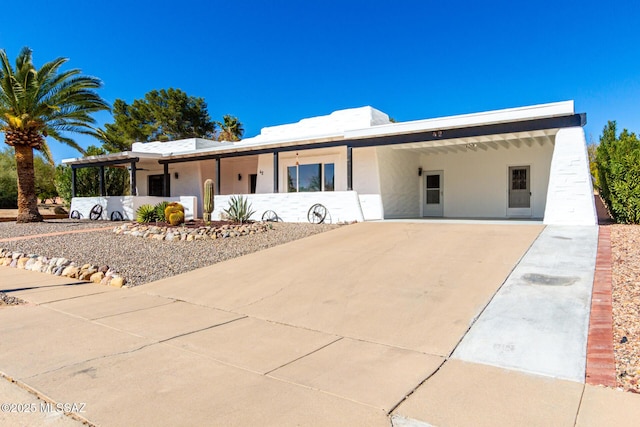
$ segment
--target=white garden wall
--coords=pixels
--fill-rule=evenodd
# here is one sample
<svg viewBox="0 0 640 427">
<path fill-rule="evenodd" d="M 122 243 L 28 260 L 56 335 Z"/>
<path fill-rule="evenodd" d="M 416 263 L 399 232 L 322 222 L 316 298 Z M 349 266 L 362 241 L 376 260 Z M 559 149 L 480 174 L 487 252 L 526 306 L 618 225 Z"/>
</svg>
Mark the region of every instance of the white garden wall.
<svg viewBox="0 0 640 427">
<path fill-rule="evenodd" d="M 110 220 L 112 212 L 116 211 L 120 212 L 125 220 L 135 220 L 135 213 L 138 208 L 145 204 L 149 204 L 154 205 L 162 201 L 175 202 L 181 203 L 185 209 L 185 220 L 195 219 L 195 214 L 197 207 L 197 198 L 185 196 L 179 197 L 161 197 L 139 196 L 106 196 L 102 197 L 74 197 L 71 203 L 70 214 L 77 210 L 80 214 L 82 219 L 88 219 L 91 210 L 94 205 L 99 204 L 104 208 L 100 219 L 105 220 Z"/>
<path fill-rule="evenodd" d="M 364 221 L 357 193 L 353 191 L 335 191 L 330 192 L 286 193 L 253 194 L 242 196 L 248 199 L 256 213 L 251 218 L 259 221 L 266 210 L 273 210 L 283 222 L 308 222 L 307 215 L 311 206 L 317 203 L 321 203 L 327 208 L 329 215 L 326 222 L 338 223 L 336 222 Z M 228 208 L 231 195 L 215 195 L 215 208 L 211 218 L 220 219 L 223 214 L 223 210 Z"/>
</svg>

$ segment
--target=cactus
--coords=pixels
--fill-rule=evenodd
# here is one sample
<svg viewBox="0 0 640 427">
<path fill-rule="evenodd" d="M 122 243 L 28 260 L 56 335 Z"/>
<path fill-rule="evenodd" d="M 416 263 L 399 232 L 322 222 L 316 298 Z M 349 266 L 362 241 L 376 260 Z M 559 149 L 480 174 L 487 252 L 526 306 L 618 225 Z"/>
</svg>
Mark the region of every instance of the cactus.
<svg viewBox="0 0 640 427">
<path fill-rule="evenodd" d="M 173 226 L 178 225 L 184 222 L 184 208 L 181 204 L 176 202 L 171 202 L 173 203 L 169 203 L 165 209 L 165 217 L 168 222 Z M 180 213 L 180 215 L 176 215 L 176 213 Z"/>
<path fill-rule="evenodd" d="M 176 226 L 181 224 L 184 223 L 184 212 L 178 210 L 171 213 L 168 218 L 168 222 L 173 226 Z"/>
<path fill-rule="evenodd" d="M 165 216 L 165 210 L 168 205 L 168 201 L 162 201 L 155 205 L 154 208 L 157 221 L 164 222 L 168 221 L 167 220 Z"/>
<path fill-rule="evenodd" d="M 211 214 L 214 209 L 214 197 L 215 193 L 214 184 L 213 180 L 207 179 L 204 183 L 203 209 L 203 218 L 206 223 L 210 223 L 211 219 Z"/>
</svg>

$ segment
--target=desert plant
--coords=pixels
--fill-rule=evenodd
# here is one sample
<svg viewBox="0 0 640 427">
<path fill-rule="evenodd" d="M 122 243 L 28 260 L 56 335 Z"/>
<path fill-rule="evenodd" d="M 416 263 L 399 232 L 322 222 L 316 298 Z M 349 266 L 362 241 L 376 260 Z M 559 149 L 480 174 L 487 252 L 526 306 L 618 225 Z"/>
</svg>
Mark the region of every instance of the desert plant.
<svg viewBox="0 0 640 427">
<path fill-rule="evenodd" d="M 203 209 L 203 217 L 205 222 L 210 224 L 211 218 L 211 214 L 214 209 L 214 197 L 215 193 L 214 184 L 213 180 L 207 179 L 204 183 Z"/>
<path fill-rule="evenodd" d="M 248 203 L 248 199 L 247 199 L 242 196 L 232 196 L 229 200 L 229 208 L 224 210 L 230 220 L 234 222 L 242 223 L 248 221 L 255 211 L 251 209 L 252 205 Z"/>
<path fill-rule="evenodd" d="M 166 208 L 164 212 L 166 221 L 168 221 L 171 225 L 175 226 L 184 223 L 184 208 L 181 204 L 176 202 L 171 202 L 173 203 L 168 203 Z"/>
<path fill-rule="evenodd" d="M 140 223 L 148 223 L 156 221 L 156 216 L 154 206 L 149 204 L 145 204 L 140 206 L 136 211 L 136 221 Z"/>
<path fill-rule="evenodd" d="M 169 203 L 166 201 L 162 201 L 157 204 L 156 204 L 154 208 L 156 219 L 157 221 L 166 222 L 167 220 L 165 216 L 165 210 Z"/>
<path fill-rule="evenodd" d="M 178 210 L 173 212 L 172 212 L 167 219 L 170 225 L 175 226 L 177 226 L 184 223 L 184 212 Z"/>
</svg>

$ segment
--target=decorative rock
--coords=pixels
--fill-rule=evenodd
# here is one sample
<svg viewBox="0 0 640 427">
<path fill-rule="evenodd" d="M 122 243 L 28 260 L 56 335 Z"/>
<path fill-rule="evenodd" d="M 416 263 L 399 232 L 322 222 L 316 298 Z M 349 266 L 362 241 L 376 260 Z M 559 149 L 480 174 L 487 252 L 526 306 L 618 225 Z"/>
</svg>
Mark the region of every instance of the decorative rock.
<svg viewBox="0 0 640 427">
<path fill-rule="evenodd" d="M 116 277 L 111 278 L 110 283 L 109 281 L 110 286 L 121 288 L 124 284 L 125 283 L 124 278 L 123 278 L 119 276 L 114 276 Z"/>
<path fill-rule="evenodd" d="M 25 267 L 30 258 L 19 258 L 17 261 L 17 268 L 21 269 L 25 269 Z"/>
<path fill-rule="evenodd" d="M 94 283 L 101 283 L 105 276 L 103 272 L 96 272 L 90 276 L 89 280 Z"/>
<path fill-rule="evenodd" d="M 81 270 L 77 267 L 72 265 L 68 265 L 70 266 L 65 267 L 61 274 L 63 276 L 68 277 L 72 277 L 76 276 L 79 272 Z"/>
</svg>

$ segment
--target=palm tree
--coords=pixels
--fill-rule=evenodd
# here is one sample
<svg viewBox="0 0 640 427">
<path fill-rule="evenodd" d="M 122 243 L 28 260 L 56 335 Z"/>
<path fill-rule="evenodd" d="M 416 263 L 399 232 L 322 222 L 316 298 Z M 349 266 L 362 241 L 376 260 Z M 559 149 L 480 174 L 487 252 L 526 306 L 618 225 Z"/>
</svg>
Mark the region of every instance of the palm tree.
<svg viewBox="0 0 640 427">
<path fill-rule="evenodd" d="M 33 150 L 40 150 L 48 161 L 52 162 L 52 157 L 44 137 L 50 137 L 83 152 L 82 148 L 72 139 L 65 136 L 59 132 L 72 132 L 96 136 L 92 125 L 96 122 L 89 114 L 101 110 L 109 110 L 109 105 L 93 90 L 101 87 L 101 81 L 94 77 L 80 75 L 81 71 L 76 69 L 59 72 L 60 67 L 69 59 L 59 58 L 45 64 L 37 71 L 32 61 L 32 51 L 25 46 L 15 60 L 15 70 L 11 65 L 4 50 L 0 48 L 0 130 L 5 136 L 5 143 L 15 148 L 15 157 L 17 169 L 18 199 L 18 211 L 17 222 L 35 222 L 43 220 L 37 209 L 35 189 Z"/>
<path fill-rule="evenodd" d="M 244 131 L 243 126 L 241 122 L 239 122 L 238 118 L 230 115 L 223 115 L 223 122 L 217 122 L 217 124 L 221 129 L 218 135 L 218 141 L 238 141 L 242 138 Z"/>
</svg>

